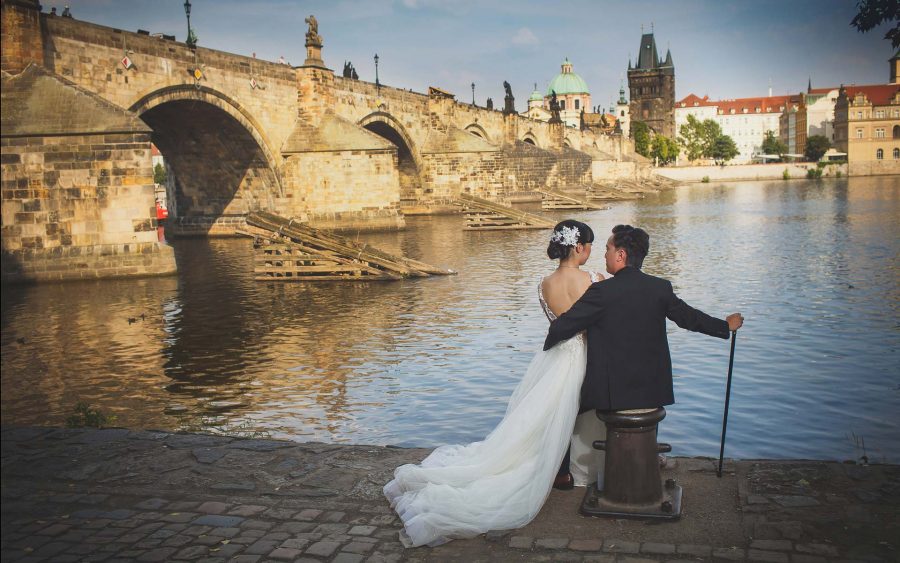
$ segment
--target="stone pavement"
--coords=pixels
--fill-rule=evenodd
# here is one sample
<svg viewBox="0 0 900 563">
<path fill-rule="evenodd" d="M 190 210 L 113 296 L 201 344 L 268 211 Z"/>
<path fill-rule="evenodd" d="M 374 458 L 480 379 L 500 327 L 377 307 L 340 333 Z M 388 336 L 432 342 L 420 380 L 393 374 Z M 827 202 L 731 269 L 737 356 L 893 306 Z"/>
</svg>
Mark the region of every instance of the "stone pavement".
<svg viewBox="0 0 900 563">
<path fill-rule="evenodd" d="M 331 561 L 337 563 L 399 561 L 561 561 L 633 562 L 705 560 L 810 563 L 833 561 L 897 561 L 900 556 L 900 466 L 862 465 L 815 461 L 730 461 L 721 480 L 715 476 L 713 459 L 671 458 L 663 477 L 675 477 L 685 490 L 683 516 L 678 522 L 659 523 L 582 517 L 576 512 L 584 490 L 553 491 L 539 516 L 525 528 L 451 542 L 437 548 L 403 549 L 397 539 L 399 524 L 380 492 L 396 465 L 421 460 L 429 450 L 293 442 L 121 429 L 2 428 L 2 561 L 212 561 Z"/>
</svg>

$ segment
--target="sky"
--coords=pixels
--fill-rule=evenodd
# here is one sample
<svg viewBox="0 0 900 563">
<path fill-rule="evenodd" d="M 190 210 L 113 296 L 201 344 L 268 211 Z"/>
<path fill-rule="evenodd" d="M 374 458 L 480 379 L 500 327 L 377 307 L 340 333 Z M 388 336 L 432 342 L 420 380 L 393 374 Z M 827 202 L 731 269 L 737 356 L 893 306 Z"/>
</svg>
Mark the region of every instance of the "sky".
<svg viewBox="0 0 900 563">
<path fill-rule="evenodd" d="M 804 92 L 810 79 L 814 87 L 888 83 L 891 43 L 883 38 L 887 25 L 862 34 L 848 24 L 856 12 L 856 0 L 505 0 L 192 0 L 191 22 L 200 46 L 275 61 L 282 56 L 295 67 L 305 60 L 305 18 L 312 13 L 318 20 L 325 64 L 340 75 L 345 61 L 351 61 L 362 80 L 375 81 L 374 54 L 379 56 L 378 74 L 381 84 L 425 93 L 430 85 L 450 91 L 462 102 L 472 102 L 472 82 L 478 106 L 491 96 L 496 107 L 502 106 L 504 80 L 510 82 L 518 110 L 523 112 L 535 84 L 543 93 L 567 57 L 588 85 L 594 106 L 607 107 L 616 100 L 623 80 L 627 91 L 627 67 L 638 51 L 642 32 L 654 32 L 660 57 L 670 48 L 676 72 L 676 101 L 692 93 L 716 100 L 767 95 L 770 86 L 774 95 Z M 129 31 L 140 29 L 174 35 L 183 42 L 187 29 L 183 0 L 68 0 L 74 18 Z M 65 3 L 42 0 L 45 12 L 55 5 L 60 13 Z"/>
</svg>

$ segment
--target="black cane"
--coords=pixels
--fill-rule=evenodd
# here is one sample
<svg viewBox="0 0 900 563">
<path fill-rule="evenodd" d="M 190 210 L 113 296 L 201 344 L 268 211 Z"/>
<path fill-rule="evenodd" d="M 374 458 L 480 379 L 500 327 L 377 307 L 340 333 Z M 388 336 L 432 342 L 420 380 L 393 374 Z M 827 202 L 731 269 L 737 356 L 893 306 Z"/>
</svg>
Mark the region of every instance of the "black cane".
<svg viewBox="0 0 900 563">
<path fill-rule="evenodd" d="M 730 398 L 730 394 L 732 378 L 732 372 L 734 357 L 736 338 L 736 331 L 732 331 L 730 356 L 728 370 L 724 411 L 720 451 L 718 467 L 717 473 L 717 477 L 721 478 L 722 472 L 723 460 L 728 413 Z"/>
</svg>

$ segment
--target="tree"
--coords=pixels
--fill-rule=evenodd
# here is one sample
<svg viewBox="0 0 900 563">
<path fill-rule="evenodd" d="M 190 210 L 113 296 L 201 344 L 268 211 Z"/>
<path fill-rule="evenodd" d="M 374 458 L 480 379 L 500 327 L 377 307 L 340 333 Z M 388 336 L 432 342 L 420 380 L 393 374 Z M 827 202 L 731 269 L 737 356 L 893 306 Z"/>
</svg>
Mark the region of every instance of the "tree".
<svg viewBox="0 0 900 563">
<path fill-rule="evenodd" d="M 704 129 L 702 123 L 693 115 L 687 115 L 687 124 L 682 124 L 679 128 L 679 142 L 685 149 L 688 160 L 692 162 L 703 156 L 704 150 Z"/>
<path fill-rule="evenodd" d="M 702 122 L 692 115 L 688 115 L 687 123 L 680 126 L 679 131 L 680 138 L 679 142 L 685 148 L 687 157 L 691 162 L 702 157 L 711 158 L 714 145 L 716 141 L 722 134 L 721 128 L 717 122 L 711 119 L 707 119 Z"/>
<path fill-rule="evenodd" d="M 635 151 L 639 154 L 646 157 L 650 157 L 650 131 L 649 127 L 645 122 L 636 121 L 631 124 L 631 132 L 635 147 Z"/>
<path fill-rule="evenodd" d="M 675 161 L 680 151 L 678 143 L 674 139 L 661 135 L 656 135 L 653 139 L 651 145 L 651 156 L 657 159 L 658 163 L 662 165 Z"/>
<path fill-rule="evenodd" d="M 808 161 L 818 162 L 831 147 L 831 143 L 825 136 L 819 135 L 814 135 L 809 137 L 808 137 L 805 150 L 805 155 Z"/>
<path fill-rule="evenodd" d="M 770 130 L 765 132 L 765 137 L 761 148 L 764 154 L 771 155 L 776 155 L 780 156 L 788 152 L 788 146 L 775 136 L 773 131 Z"/>
<path fill-rule="evenodd" d="M 732 159 L 739 154 L 739 152 L 732 138 L 726 135 L 721 135 L 714 141 L 710 157 L 715 160 L 717 164 L 722 164 Z"/>
<path fill-rule="evenodd" d="M 890 40 L 894 49 L 900 47 L 900 4 L 895 0 L 861 0 L 858 4 L 859 10 L 857 14 L 851 21 L 850 25 L 856 28 L 861 33 L 867 32 L 885 23 L 894 25 L 887 30 L 884 38 Z"/>
<path fill-rule="evenodd" d="M 166 185 L 166 172 L 164 168 L 161 163 L 157 163 L 154 168 L 154 182 L 157 184 Z"/>
</svg>

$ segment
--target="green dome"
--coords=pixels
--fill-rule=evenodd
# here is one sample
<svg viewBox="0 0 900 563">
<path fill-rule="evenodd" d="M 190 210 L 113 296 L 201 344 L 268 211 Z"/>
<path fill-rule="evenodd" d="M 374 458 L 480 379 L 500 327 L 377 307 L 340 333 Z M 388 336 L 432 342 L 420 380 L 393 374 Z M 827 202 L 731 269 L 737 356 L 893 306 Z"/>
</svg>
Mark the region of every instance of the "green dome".
<svg viewBox="0 0 900 563">
<path fill-rule="evenodd" d="M 583 79 L 576 73 L 572 69 L 572 64 L 566 59 L 562 64 L 562 72 L 551 81 L 546 93 L 547 96 L 551 96 L 554 91 L 558 96 L 569 94 L 588 94 L 590 93 L 587 85 Z"/>
<path fill-rule="evenodd" d="M 534 90 L 531 95 L 529 99 L 529 101 L 538 101 L 543 102 L 543 96 L 540 92 L 539 90 Z"/>
</svg>

